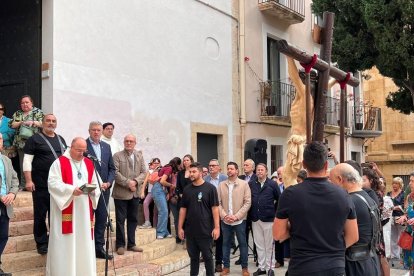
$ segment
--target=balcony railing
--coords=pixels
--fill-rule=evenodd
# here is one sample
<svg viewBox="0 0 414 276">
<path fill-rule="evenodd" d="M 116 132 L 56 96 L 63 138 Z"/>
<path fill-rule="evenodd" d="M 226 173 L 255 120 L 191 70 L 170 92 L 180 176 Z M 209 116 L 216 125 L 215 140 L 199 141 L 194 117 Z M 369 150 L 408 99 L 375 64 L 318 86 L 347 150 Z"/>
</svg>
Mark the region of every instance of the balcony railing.
<svg viewBox="0 0 414 276">
<path fill-rule="evenodd" d="M 260 83 L 260 88 L 261 120 L 270 122 L 274 124 L 290 125 L 290 111 L 292 103 L 295 97 L 296 91 L 295 86 L 278 81 L 267 81 Z M 382 133 L 381 109 L 370 105 L 363 104 L 354 106 L 351 110 L 353 110 L 352 123 L 348 125 L 348 116 L 346 115 L 345 127 L 352 127 L 352 136 L 362 138 L 371 138 L 380 136 Z M 325 131 L 332 132 L 339 132 L 340 120 L 340 100 L 332 97 L 326 97 L 326 111 L 325 124 L 326 126 Z"/>
<path fill-rule="evenodd" d="M 340 121 L 340 101 L 339 99 L 327 96 L 326 99 L 326 111 L 325 124 L 328 125 L 335 126 L 339 126 Z"/>
<path fill-rule="evenodd" d="M 295 24 L 303 22 L 305 19 L 305 0 L 258 0 L 258 5 L 260 10 L 278 18 L 290 24 Z"/>
<path fill-rule="evenodd" d="M 353 120 L 354 120 L 352 128 L 352 136 L 362 138 L 372 138 L 381 136 L 382 132 L 382 128 L 381 109 L 377 107 L 373 107 L 372 105 L 368 104 L 362 104 L 358 105 L 355 105 L 353 112 L 354 113 Z"/>
<path fill-rule="evenodd" d="M 291 104 L 294 99 L 296 91 L 294 86 L 289 84 L 278 81 L 269 81 L 260 83 L 261 101 L 261 116 L 276 116 L 290 118 L 290 112 Z"/>
</svg>

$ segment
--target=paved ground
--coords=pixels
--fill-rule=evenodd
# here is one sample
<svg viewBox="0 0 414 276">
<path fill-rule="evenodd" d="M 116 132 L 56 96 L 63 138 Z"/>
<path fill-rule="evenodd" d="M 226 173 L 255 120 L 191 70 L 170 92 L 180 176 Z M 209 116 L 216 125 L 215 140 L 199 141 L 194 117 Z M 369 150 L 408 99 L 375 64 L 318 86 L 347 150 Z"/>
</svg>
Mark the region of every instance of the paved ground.
<svg viewBox="0 0 414 276">
<path fill-rule="evenodd" d="M 238 258 L 237 254 L 239 253 L 237 252 L 236 251 L 236 256 L 231 256 L 232 258 L 231 265 L 230 269 L 231 271 L 230 275 L 241 275 L 241 267 L 239 266 L 234 265 L 234 263 Z M 409 274 L 407 270 L 392 268 L 391 271 L 391 276 L 408 276 Z M 177 272 L 168 275 L 181 276 L 186 276 L 190 275 L 190 267 L 188 266 Z M 278 268 L 274 270 L 276 276 L 280 276 L 285 275 L 287 268 L 288 263 L 286 262 L 284 267 Z M 254 262 L 253 257 L 249 257 L 249 270 L 251 274 L 252 275 L 257 269 Z M 200 263 L 200 271 L 199 275 L 204 276 L 205 274 L 204 263 Z M 400 267 L 400 266 L 396 260 L 395 265 L 395 267 Z M 217 276 L 220 273 L 216 273 Z"/>
<path fill-rule="evenodd" d="M 233 258 L 233 260 L 231 264 L 231 271 L 230 275 L 241 275 L 241 267 L 239 266 L 234 265 L 234 261 L 237 260 L 238 256 L 237 258 Z M 391 276 L 409 276 L 409 274 L 407 270 L 397 269 L 391 269 Z M 186 276 L 190 275 L 190 270 L 189 266 L 177 272 L 168 275 L 181 276 Z M 285 267 L 278 268 L 274 270 L 276 276 L 280 276 L 285 275 L 287 268 L 285 263 Z M 251 276 L 256 269 L 257 269 L 253 261 L 253 258 L 249 258 L 249 270 L 251 274 Z M 204 264 L 200 264 L 200 276 L 204 276 L 205 275 Z M 217 276 L 220 273 L 216 273 Z"/>
</svg>

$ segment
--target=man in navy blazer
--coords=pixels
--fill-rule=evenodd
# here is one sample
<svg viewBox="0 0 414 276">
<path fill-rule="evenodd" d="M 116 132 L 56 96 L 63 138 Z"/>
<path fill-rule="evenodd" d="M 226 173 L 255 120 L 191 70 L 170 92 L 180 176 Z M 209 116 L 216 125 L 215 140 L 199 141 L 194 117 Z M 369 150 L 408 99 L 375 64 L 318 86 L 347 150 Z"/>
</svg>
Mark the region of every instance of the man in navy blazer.
<svg viewBox="0 0 414 276">
<path fill-rule="evenodd" d="M 211 159 L 208 166 L 209 170 L 209 174 L 208 175 L 204 177 L 204 181 L 208 182 L 212 184 L 217 188 L 220 182 L 227 180 L 228 176 L 221 173 L 220 172 L 221 170 L 218 159 Z M 223 255 L 222 250 L 223 239 L 221 233 L 219 237 L 215 242 L 216 244 L 215 256 L 216 260 L 215 272 L 222 272 Z"/>
<path fill-rule="evenodd" d="M 114 257 L 106 252 L 103 247 L 105 243 L 104 235 L 105 229 L 105 225 L 107 221 L 107 208 L 109 204 L 110 189 L 115 177 L 115 168 L 110 145 L 100 140 L 102 135 L 103 127 L 101 123 L 97 121 L 94 121 L 89 124 L 89 138 L 86 139 L 87 145 L 87 150 L 89 154 L 97 158 L 100 162 L 94 162 L 96 169 L 99 174 L 102 181 L 101 185 L 102 191 L 95 213 L 95 217 L 94 238 L 95 242 L 96 258 L 111 259 Z"/>
<path fill-rule="evenodd" d="M 258 259 L 258 270 L 252 274 L 253 276 L 262 275 L 274 275 L 275 257 L 272 251 L 273 237 L 272 228 L 278 202 L 281 193 L 277 183 L 267 177 L 268 170 L 267 165 L 263 163 L 259 163 L 256 167 L 256 171 L 257 179 L 254 181 L 250 181 L 249 184 L 251 190 L 252 204 L 248 215 L 252 222 L 252 226 L 254 242 L 256 246 Z"/>
</svg>

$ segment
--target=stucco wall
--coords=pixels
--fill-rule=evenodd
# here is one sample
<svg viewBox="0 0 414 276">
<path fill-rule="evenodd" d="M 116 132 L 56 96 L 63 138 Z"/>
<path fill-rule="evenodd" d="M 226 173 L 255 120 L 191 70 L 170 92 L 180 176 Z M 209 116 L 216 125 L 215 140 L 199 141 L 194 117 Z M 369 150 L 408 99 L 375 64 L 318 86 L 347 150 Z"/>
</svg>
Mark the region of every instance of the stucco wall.
<svg viewBox="0 0 414 276">
<path fill-rule="evenodd" d="M 176 155 L 180 156 L 191 151 L 190 138 L 190 122 L 207 123 L 211 125 L 231 126 L 233 118 L 232 99 L 232 27 L 232 18 L 196 1 L 191 0 L 171 1 L 136 1 L 130 0 L 120 1 L 94 0 L 90 1 L 74 0 L 72 1 L 54 1 L 53 8 L 53 111 L 57 116 L 59 121 L 58 131 L 68 140 L 78 135 L 86 137 L 89 120 L 99 120 L 103 122 L 110 121 L 115 124 L 115 137 L 121 140 L 124 135 L 130 132 L 138 136 L 138 147 L 144 150 L 145 159 L 158 155 L 164 162 Z M 214 0 L 207 3 L 231 14 L 231 1 Z M 228 139 L 229 157 L 233 154 L 233 139 Z M 232 137 L 233 129 L 228 126 L 228 135 Z"/>
</svg>

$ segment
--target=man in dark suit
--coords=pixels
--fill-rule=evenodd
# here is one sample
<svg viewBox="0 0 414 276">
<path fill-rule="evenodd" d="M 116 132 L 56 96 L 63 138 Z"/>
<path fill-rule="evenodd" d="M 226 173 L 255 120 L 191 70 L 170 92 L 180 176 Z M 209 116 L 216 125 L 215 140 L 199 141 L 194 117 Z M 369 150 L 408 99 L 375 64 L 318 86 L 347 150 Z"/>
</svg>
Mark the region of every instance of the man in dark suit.
<svg viewBox="0 0 414 276">
<path fill-rule="evenodd" d="M 212 184 L 217 188 L 220 182 L 227 180 L 227 175 L 221 173 L 221 170 L 220 165 L 218 159 L 211 159 L 208 166 L 209 168 L 209 174 L 203 178 L 205 182 L 211 183 Z M 216 245 L 215 256 L 216 261 L 215 272 L 222 272 L 223 256 L 222 247 L 223 243 L 223 239 L 221 234 L 218 239 L 215 242 Z"/>
<path fill-rule="evenodd" d="M 248 183 L 253 180 L 253 181 L 257 180 L 257 177 L 255 173 L 254 174 L 255 166 L 255 162 L 251 159 L 246 159 L 243 164 L 244 175 L 239 175 L 239 178 L 246 181 Z"/>
<path fill-rule="evenodd" d="M 17 173 L 13 169 L 11 161 L 7 156 L 0 154 L 0 216 L 0 259 L 8 240 L 9 225 L 9 221 L 13 216 L 13 203 L 19 188 L 19 181 L 17 177 Z M 8 276 L 13 274 L 9 273 L 5 273 L 0 267 L 0 275 Z M 3 140 L 1 132 L 0 135 L 0 151 L 3 147 Z"/>
<path fill-rule="evenodd" d="M 109 203 L 110 189 L 115 177 L 115 169 L 110 146 L 106 143 L 100 140 L 102 135 L 103 127 L 101 123 L 97 121 L 94 121 L 89 124 L 89 133 L 90 137 L 86 139 L 87 145 L 87 150 L 89 154 L 97 158 L 100 162 L 94 162 L 98 172 L 102 181 L 101 185 L 102 191 L 95 213 L 95 219 L 94 238 L 95 242 L 96 258 L 111 259 L 114 257 L 106 252 L 103 247 L 105 243 L 104 235 L 106 222 L 107 222 L 107 210 Z"/>
</svg>

